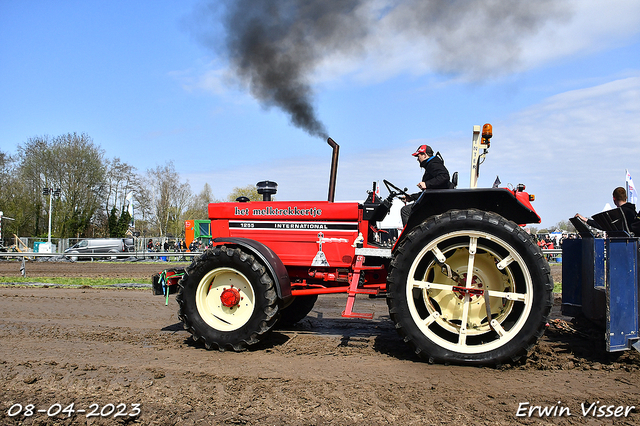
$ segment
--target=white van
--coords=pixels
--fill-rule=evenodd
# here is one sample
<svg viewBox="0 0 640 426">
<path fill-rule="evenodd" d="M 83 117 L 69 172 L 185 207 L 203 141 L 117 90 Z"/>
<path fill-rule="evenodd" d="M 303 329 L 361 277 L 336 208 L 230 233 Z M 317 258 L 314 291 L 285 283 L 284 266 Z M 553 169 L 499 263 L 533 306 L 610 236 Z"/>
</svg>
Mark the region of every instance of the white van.
<svg viewBox="0 0 640 426">
<path fill-rule="evenodd" d="M 65 255 L 72 260 L 76 261 L 81 258 L 89 258 L 84 256 L 70 256 L 74 254 L 90 254 L 121 253 L 134 251 L 134 243 L 132 238 L 99 238 L 97 239 L 85 239 L 80 241 L 73 246 L 65 250 Z"/>
</svg>

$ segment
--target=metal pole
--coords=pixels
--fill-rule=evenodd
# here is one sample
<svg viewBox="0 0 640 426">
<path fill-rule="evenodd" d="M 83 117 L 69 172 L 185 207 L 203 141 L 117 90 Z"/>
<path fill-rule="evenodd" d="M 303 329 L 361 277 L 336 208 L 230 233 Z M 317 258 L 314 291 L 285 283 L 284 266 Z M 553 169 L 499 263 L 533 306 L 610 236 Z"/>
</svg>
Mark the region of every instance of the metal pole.
<svg viewBox="0 0 640 426">
<path fill-rule="evenodd" d="M 477 187 L 479 160 L 480 156 L 481 134 L 481 129 L 479 125 L 473 125 L 472 150 L 470 180 L 470 188 L 475 188 Z"/>
<path fill-rule="evenodd" d="M 53 190 L 50 190 L 49 194 L 50 196 L 49 211 L 48 230 L 48 247 L 51 247 L 51 238 L 52 212 L 52 202 Z"/>
</svg>

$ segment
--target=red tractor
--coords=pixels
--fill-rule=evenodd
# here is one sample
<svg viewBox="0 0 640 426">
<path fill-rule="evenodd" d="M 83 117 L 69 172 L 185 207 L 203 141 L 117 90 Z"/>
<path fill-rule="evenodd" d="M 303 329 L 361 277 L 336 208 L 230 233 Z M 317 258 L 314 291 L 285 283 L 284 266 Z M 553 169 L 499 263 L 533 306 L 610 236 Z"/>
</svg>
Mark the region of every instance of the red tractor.
<svg viewBox="0 0 640 426">
<path fill-rule="evenodd" d="M 520 225 L 541 222 L 530 202 L 533 198 L 519 184 L 517 188 L 475 188 L 479 165 L 486 155 L 491 135 L 491 125 L 485 125 L 481 139 L 479 126 L 474 126 L 471 189 L 425 190 L 414 206 L 408 221 L 392 248 L 381 244 L 376 226 L 389 212 L 394 198 L 406 192 L 385 180 L 389 195 L 384 200 L 377 195 L 375 185 L 364 202 L 334 202 L 338 146 L 332 139 L 327 140 L 333 149 L 328 201 L 270 201 L 278 185 L 268 181 L 257 184 L 264 201 L 213 203 L 208 207 L 213 245 L 183 271 L 171 270 L 169 279 L 154 279 L 154 292 L 161 295 L 178 290 L 179 317 L 194 339 L 210 349 L 241 351 L 265 338 L 277 322 L 296 323 L 310 312 L 319 294 L 343 293 L 347 296 L 343 317 L 371 318 L 372 314 L 353 312 L 357 294 L 386 295 L 390 316 L 403 339 L 426 361 L 474 365 L 503 364 L 523 357 L 542 334 L 551 308 L 553 283 L 549 266 L 539 248 Z"/>
</svg>

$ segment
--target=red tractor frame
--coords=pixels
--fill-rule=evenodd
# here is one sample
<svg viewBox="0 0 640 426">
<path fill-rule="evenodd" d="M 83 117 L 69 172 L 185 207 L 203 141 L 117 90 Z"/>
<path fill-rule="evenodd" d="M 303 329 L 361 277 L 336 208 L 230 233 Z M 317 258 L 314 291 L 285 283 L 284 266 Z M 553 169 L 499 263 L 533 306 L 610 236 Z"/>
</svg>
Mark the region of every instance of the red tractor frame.
<svg viewBox="0 0 640 426">
<path fill-rule="evenodd" d="M 268 181 L 258 184 L 265 201 L 213 203 L 208 208 L 214 247 L 196 258 L 182 273 L 181 279 L 166 280 L 170 285 L 159 288 L 157 276 L 154 282 L 156 294 L 168 294 L 172 287 L 178 287 L 179 318 L 195 340 L 203 343 L 207 349 L 240 351 L 264 339 L 277 322 L 296 323 L 310 312 L 319 294 L 344 293 L 347 297 L 343 317 L 372 318 L 372 314 L 354 312 L 354 305 L 357 294 L 386 295 L 390 316 L 402 338 L 426 361 L 475 365 L 500 364 L 523 357 L 542 334 L 552 303 L 552 281 L 549 266 L 539 248 L 520 225 L 541 222 L 522 184 L 515 188 L 475 188 L 479 164 L 487 153 L 491 129 L 486 124 L 483 139 L 479 138 L 479 126 L 475 126 L 471 189 L 426 190 L 414 205 L 408 222 L 392 249 L 378 243 L 376 224 L 389 213 L 393 198 L 403 196 L 404 191 L 387 181 L 388 197 L 383 199 L 376 195 L 375 183 L 365 202 L 333 202 L 339 146 L 329 138 L 333 156 L 328 201 L 270 201 L 277 185 Z"/>
</svg>

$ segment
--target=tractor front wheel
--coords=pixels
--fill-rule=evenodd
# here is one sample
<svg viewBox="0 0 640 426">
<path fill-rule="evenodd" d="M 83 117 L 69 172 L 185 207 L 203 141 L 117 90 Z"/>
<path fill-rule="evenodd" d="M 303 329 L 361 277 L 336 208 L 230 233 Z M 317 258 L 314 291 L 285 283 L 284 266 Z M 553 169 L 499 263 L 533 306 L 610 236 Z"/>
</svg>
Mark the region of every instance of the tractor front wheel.
<svg viewBox="0 0 640 426">
<path fill-rule="evenodd" d="M 207 349 L 231 350 L 240 351 L 259 342 L 275 324 L 279 307 L 274 283 L 267 270 L 254 256 L 240 248 L 222 246 L 208 250 L 194 260 L 179 283 L 181 289 L 177 297 L 180 308 L 179 316 L 187 330 L 191 333 L 194 340 L 203 342 Z"/>
<path fill-rule="evenodd" d="M 411 345 L 419 356 L 431 362 L 437 362 L 482 365 L 514 361 L 524 356 L 542 334 L 551 308 L 553 283 L 549 267 L 540 250 L 527 233 L 514 223 L 494 213 L 475 210 L 449 211 L 428 219 L 410 232 L 396 248 L 389 272 L 389 291 L 387 301 L 391 318 L 401 336 Z"/>
</svg>

